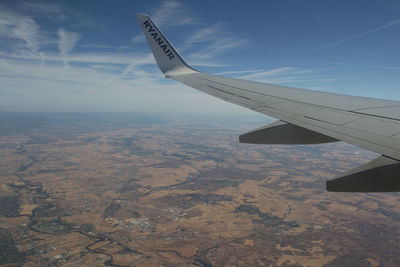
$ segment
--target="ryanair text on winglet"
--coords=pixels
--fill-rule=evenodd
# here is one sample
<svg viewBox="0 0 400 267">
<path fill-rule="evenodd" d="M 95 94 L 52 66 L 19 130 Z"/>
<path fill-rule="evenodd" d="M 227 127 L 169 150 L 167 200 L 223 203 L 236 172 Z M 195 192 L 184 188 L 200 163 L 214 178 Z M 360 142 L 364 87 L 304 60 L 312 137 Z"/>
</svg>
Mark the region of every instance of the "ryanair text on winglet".
<svg viewBox="0 0 400 267">
<path fill-rule="evenodd" d="M 173 52 L 168 48 L 167 44 L 162 38 L 160 34 L 156 32 L 155 28 L 152 26 L 150 22 L 146 20 L 143 24 L 145 28 L 146 29 L 147 29 L 151 36 L 153 36 L 154 39 L 157 44 L 158 42 L 159 47 L 162 48 L 163 51 L 169 59 L 170 60 L 171 60 L 175 57 Z"/>
</svg>

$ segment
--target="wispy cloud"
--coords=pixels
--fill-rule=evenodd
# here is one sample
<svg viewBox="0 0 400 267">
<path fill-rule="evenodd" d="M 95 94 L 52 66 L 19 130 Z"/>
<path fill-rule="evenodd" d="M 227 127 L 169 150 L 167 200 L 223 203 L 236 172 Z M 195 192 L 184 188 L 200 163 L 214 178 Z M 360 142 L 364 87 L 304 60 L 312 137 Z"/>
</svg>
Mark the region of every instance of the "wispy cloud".
<svg viewBox="0 0 400 267">
<path fill-rule="evenodd" d="M 61 64 L 56 62 L 52 63 L 47 62 L 43 69 L 38 68 L 35 62 L 23 62 L 14 59 L 0 60 L 0 75 L 2 85 L 0 89 L 0 95 L 19 97 L 18 102 L 9 102 L 6 97 L 0 98 L 0 105 L 2 110 L 15 111 L 47 111 L 51 110 L 64 111 L 127 111 L 157 112 L 154 107 L 160 108 L 165 112 L 189 111 L 196 112 L 233 112 L 240 113 L 244 112 L 239 108 L 234 108 L 230 105 L 222 101 L 186 88 L 182 85 L 174 83 L 168 80 L 160 80 L 157 68 L 148 69 L 143 67 L 149 64 L 139 65 L 144 59 L 131 57 L 134 62 L 139 62 L 137 66 L 131 67 L 131 72 L 123 77 L 116 77 L 110 71 L 96 65 L 91 68 L 72 66 L 67 69 Z"/>
<path fill-rule="evenodd" d="M 264 70 L 258 69 L 256 70 L 241 70 L 231 71 L 227 71 L 215 73 L 217 75 L 235 74 L 250 73 L 258 72 L 262 72 Z"/>
<path fill-rule="evenodd" d="M 137 44 L 135 43 L 140 43 L 145 42 L 145 39 L 143 34 L 141 33 L 137 35 L 132 37 L 131 39 L 132 43 Z"/>
<path fill-rule="evenodd" d="M 333 47 L 348 41 L 363 37 L 376 32 L 395 26 L 400 24 L 400 19 L 396 19 L 386 24 L 380 26 L 361 33 L 353 35 L 348 37 L 319 47 L 311 50 L 310 53 L 311 53 Z"/>
<path fill-rule="evenodd" d="M 382 69 L 391 70 L 400 71 L 400 66 L 381 65 L 367 64 L 360 64 L 354 63 L 340 62 L 328 61 L 308 60 L 295 60 L 295 61 L 311 63 L 326 64 L 330 65 L 347 66 L 367 68 L 371 68 Z"/>
<path fill-rule="evenodd" d="M 288 73 L 294 69 L 295 68 L 284 66 L 286 67 L 282 67 L 265 71 L 261 71 L 246 75 L 242 76 L 241 77 L 241 78 L 246 79 L 261 77 L 266 76 L 271 76 L 280 74 L 284 73 Z"/>
<path fill-rule="evenodd" d="M 65 67 L 69 67 L 68 66 L 67 54 L 69 53 L 73 50 L 80 38 L 80 34 L 75 32 L 68 31 L 62 28 L 60 28 L 57 32 L 59 39 L 58 46 L 60 54 L 63 58 Z"/>
<path fill-rule="evenodd" d="M 194 24 L 197 20 L 192 16 L 188 15 L 189 11 L 185 9 L 183 4 L 179 1 L 175 0 L 165 0 L 160 5 L 156 7 L 154 11 L 150 14 L 152 19 L 158 26 L 165 27 L 176 27 Z M 130 39 L 134 43 L 140 43 L 146 41 L 142 33 L 137 34 Z"/>
<path fill-rule="evenodd" d="M 92 44 L 82 44 L 79 46 L 87 48 L 102 49 L 110 49 L 114 48 L 114 47 L 110 45 L 100 44 L 96 44 L 90 43 Z"/>
<path fill-rule="evenodd" d="M 195 44 L 205 42 L 215 41 L 217 36 L 221 36 L 223 32 L 221 23 L 217 23 L 217 24 L 202 28 L 190 35 L 188 37 L 181 48 L 183 50 L 188 48 L 194 45 Z"/>
<path fill-rule="evenodd" d="M 27 12 L 31 14 L 38 15 L 43 18 L 44 17 L 49 20 L 54 21 L 58 23 L 61 23 L 66 21 L 72 12 L 71 10 L 66 8 L 59 5 L 49 3 L 37 2 L 22 2 L 18 4 L 18 9 L 23 12 Z"/>
<path fill-rule="evenodd" d="M 194 18 L 188 15 L 188 11 L 184 9 L 184 7 L 182 3 L 178 1 L 174 0 L 166 0 L 168 1 L 163 1 L 161 5 L 152 13 L 152 20 L 158 25 L 162 25 L 166 24 L 169 26 L 179 26 L 191 24 L 195 22 Z"/>
<path fill-rule="evenodd" d="M 61 24 L 67 22 L 75 26 L 95 26 L 98 28 L 103 26 L 90 20 L 87 15 L 82 14 L 78 9 L 73 9 L 60 4 L 59 2 L 54 1 L 46 3 L 39 1 L 21 1 L 15 6 L 15 10 L 21 13 L 26 14 L 35 19 L 47 20 L 57 24 Z"/>
<path fill-rule="evenodd" d="M 39 50 L 39 40 L 40 36 L 39 31 L 39 25 L 32 19 L 28 17 L 21 14 L 15 13 L 5 9 L 0 9 L 0 38 L 4 41 L 8 42 L 14 40 L 11 48 L 14 50 L 19 49 L 28 50 L 33 53 L 37 53 Z"/>
<path fill-rule="evenodd" d="M 324 82 L 328 82 L 328 83 L 349 78 L 349 76 L 343 77 L 333 77 L 330 75 L 327 76 L 321 73 L 324 70 L 320 69 L 312 70 L 314 69 L 303 69 L 289 66 L 285 66 L 272 69 L 264 70 L 236 71 L 221 73 L 219 74 L 239 74 L 238 78 L 243 79 L 254 80 L 267 83 L 274 84 L 295 84 L 296 87 L 301 87 L 302 84 L 307 84 L 307 86 L 315 82 L 319 83 Z M 244 74 L 246 75 L 239 75 Z"/>
<path fill-rule="evenodd" d="M 208 59 L 215 56 L 220 53 L 228 51 L 232 49 L 238 48 L 248 43 L 247 39 L 238 37 L 229 33 L 223 29 L 223 23 L 220 22 L 210 26 L 202 27 L 187 37 L 180 50 L 188 50 L 191 48 L 197 49 L 196 45 L 200 43 L 205 47 L 198 50 L 190 54 L 190 57 L 194 59 L 202 59 L 200 60 Z"/>
<path fill-rule="evenodd" d="M 186 27 L 190 25 L 198 27 L 194 29 L 192 34 L 188 36 L 178 50 L 183 51 L 190 50 L 198 44 L 201 43 L 204 47 L 188 54 L 193 60 L 207 60 L 215 56 L 220 53 L 243 46 L 249 41 L 241 36 L 236 37 L 235 35 L 224 30 L 222 21 L 214 24 L 204 23 L 198 18 L 188 15 L 191 12 L 185 8 L 181 1 L 173 0 L 168 0 L 161 3 L 152 14 L 152 20 L 158 25 L 164 25 L 168 27 Z M 146 41 L 142 33 L 141 33 L 132 37 L 131 40 L 134 43 L 140 43 Z"/>
<path fill-rule="evenodd" d="M 21 2 L 22 4 L 11 11 L 0 7 L 0 95 L 0 106 L 2 110 L 69 111 L 93 111 L 97 110 L 128 111 L 140 110 L 154 112 L 154 107 L 170 110 L 190 110 L 204 112 L 222 111 L 231 112 L 241 108 L 234 108 L 222 101 L 216 100 L 168 80 L 161 79 L 162 75 L 156 66 L 154 58 L 148 50 L 139 49 L 135 46 L 136 51 L 123 46 L 113 47 L 107 44 L 99 44 L 95 42 L 80 44 L 81 36 L 87 37 L 84 28 L 75 27 L 84 20 L 73 14 L 73 10 L 69 10 L 61 6 Z M 214 55 L 227 49 L 239 46 L 238 39 L 231 37 L 229 45 L 223 44 L 218 35 L 224 38 L 230 35 L 223 28 L 221 23 L 211 26 L 205 26 L 192 16 L 179 1 L 165 1 L 155 10 L 153 18 L 157 23 L 175 27 L 195 26 L 198 30 L 185 41 L 181 42 L 189 49 L 193 49 L 200 42 L 206 46 L 204 51 Z M 191 63 L 196 66 L 223 66 L 217 63 L 197 57 Z M 141 37 L 133 40 L 140 41 L 144 34 L 140 33 Z M 190 100 L 195 94 L 197 100 Z M 43 10 L 47 10 L 51 16 L 46 14 Z M 14 101 L 12 97 L 20 97 Z"/>
<path fill-rule="evenodd" d="M 228 37 L 224 38 L 221 38 L 215 39 L 212 43 L 208 45 L 204 48 L 198 51 L 193 53 L 190 55 L 192 58 L 205 59 L 211 58 L 216 56 L 216 54 L 218 54 L 234 48 L 240 47 L 245 44 L 248 40 L 232 37 Z"/>
<path fill-rule="evenodd" d="M 154 60 L 153 56 L 149 52 L 148 54 L 138 53 L 132 53 L 109 51 L 111 52 L 76 52 L 68 54 L 68 61 L 71 62 L 86 64 L 98 64 L 121 65 L 135 64 L 140 65 L 153 64 Z M 41 59 L 40 55 L 24 54 L 11 54 L 0 52 L 0 58 L 11 59 L 17 59 L 27 61 L 27 62 L 34 61 L 36 62 Z M 59 53 L 49 52 L 43 55 L 43 59 L 47 62 L 55 62 L 62 63 L 63 59 Z"/>
</svg>

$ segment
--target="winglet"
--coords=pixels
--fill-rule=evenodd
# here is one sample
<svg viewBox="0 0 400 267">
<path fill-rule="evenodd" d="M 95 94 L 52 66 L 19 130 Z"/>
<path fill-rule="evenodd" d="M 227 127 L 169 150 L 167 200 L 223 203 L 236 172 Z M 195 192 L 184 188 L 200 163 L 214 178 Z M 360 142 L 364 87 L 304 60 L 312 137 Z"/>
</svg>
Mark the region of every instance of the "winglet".
<svg viewBox="0 0 400 267">
<path fill-rule="evenodd" d="M 197 72 L 193 68 L 189 67 L 179 54 L 152 21 L 148 15 L 144 14 L 136 14 L 140 25 L 143 31 L 145 36 L 154 56 L 157 63 L 160 69 L 167 77 L 182 74 L 187 74 Z"/>
</svg>

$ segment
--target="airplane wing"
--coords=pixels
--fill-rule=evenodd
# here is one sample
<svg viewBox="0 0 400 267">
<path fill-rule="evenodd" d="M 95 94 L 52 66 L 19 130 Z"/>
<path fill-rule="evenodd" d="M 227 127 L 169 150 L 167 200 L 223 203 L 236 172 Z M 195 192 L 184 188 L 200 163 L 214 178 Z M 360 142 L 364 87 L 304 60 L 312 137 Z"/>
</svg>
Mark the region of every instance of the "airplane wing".
<svg viewBox="0 0 400 267">
<path fill-rule="evenodd" d="M 137 14 L 137 18 L 160 69 L 167 77 L 224 100 L 278 119 L 278 121 L 240 136 L 239 141 L 243 143 L 268 144 L 313 144 L 343 141 L 382 154 L 378 158 L 337 178 L 327 181 L 326 186 L 328 191 L 342 192 L 396 192 L 400 190 L 400 101 L 394 101 L 352 96 L 294 88 L 224 77 L 202 73 L 190 67 L 146 14 Z"/>
</svg>

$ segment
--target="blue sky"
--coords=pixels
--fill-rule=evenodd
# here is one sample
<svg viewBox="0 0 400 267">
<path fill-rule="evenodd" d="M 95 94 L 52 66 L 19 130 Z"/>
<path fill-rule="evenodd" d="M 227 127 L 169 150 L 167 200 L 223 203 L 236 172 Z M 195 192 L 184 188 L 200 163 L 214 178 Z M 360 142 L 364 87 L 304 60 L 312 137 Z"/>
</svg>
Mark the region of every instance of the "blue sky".
<svg viewBox="0 0 400 267">
<path fill-rule="evenodd" d="M 211 73 L 296 87 L 355 95 L 400 100 L 400 1 L 177 1 L 7 1 L 0 4 L 0 111 L 48 111 L 65 112 L 112 111 L 129 111 L 167 113 L 250 114 L 252 112 L 214 98 L 164 78 L 158 69 L 137 23 L 135 13 L 143 12 L 148 14 L 180 52 L 187 62 L 199 70 Z"/>
</svg>

